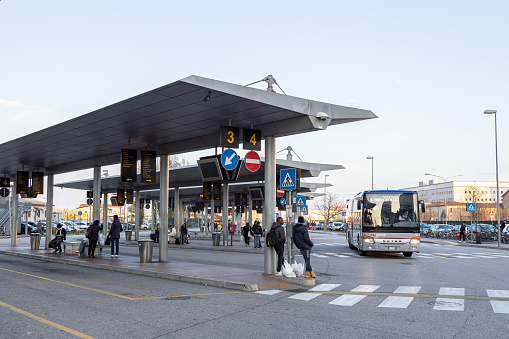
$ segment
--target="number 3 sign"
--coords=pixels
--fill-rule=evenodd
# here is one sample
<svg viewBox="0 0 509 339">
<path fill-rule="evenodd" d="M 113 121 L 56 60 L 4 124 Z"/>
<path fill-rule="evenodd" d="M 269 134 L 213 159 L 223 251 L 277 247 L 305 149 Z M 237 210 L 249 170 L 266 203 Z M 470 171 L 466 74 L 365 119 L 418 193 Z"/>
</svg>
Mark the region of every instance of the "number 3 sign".
<svg viewBox="0 0 509 339">
<path fill-rule="evenodd" d="M 239 128 L 235 127 L 227 126 L 221 126 L 221 147 L 230 148 L 238 148 L 239 146 Z"/>
</svg>

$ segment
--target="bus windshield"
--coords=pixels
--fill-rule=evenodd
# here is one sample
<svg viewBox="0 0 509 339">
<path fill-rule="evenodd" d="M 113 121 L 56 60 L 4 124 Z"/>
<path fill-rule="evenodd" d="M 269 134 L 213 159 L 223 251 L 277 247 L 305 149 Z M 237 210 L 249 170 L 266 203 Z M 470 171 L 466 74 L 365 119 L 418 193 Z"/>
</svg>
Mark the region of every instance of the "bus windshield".
<svg viewBox="0 0 509 339">
<path fill-rule="evenodd" d="M 417 194 L 413 193 L 366 193 L 363 215 L 363 226 L 370 228 L 391 228 L 419 229 Z"/>
</svg>

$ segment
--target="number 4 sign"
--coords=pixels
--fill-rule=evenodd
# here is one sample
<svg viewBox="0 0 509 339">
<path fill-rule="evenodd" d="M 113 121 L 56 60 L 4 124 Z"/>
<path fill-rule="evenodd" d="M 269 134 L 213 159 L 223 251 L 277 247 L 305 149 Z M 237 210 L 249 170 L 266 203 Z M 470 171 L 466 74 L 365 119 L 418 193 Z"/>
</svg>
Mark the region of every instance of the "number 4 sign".
<svg viewBox="0 0 509 339">
<path fill-rule="evenodd" d="M 261 151 L 261 131 L 259 130 L 247 129 L 243 129 L 243 149 L 249 150 L 260 151 Z"/>
</svg>

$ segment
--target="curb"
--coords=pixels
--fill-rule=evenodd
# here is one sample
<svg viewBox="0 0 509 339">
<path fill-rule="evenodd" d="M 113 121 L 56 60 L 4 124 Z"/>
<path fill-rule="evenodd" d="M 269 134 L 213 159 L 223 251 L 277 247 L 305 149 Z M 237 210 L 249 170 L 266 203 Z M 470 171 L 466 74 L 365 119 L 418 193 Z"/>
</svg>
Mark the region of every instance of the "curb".
<svg viewBox="0 0 509 339">
<path fill-rule="evenodd" d="M 52 262 L 61 263 L 91 268 L 107 270 L 111 271 L 152 277 L 184 282 L 200 284 L 208 286 L 219 287 L 243 291 L 258 291 L 258 287 L 257 284 L 246 283 L 213 278 L 205 278 L 182 275 L 171 273 L 166 273 L 155 271 L 145 270 L 101 264 L 97 264 L 69 259 L 61 258 L 53 258 L 39 255 L 16 252 L 4 251 L 0 250 L 0 253 L 15 256 Z"/>
<path fill-rule="evenodd" d="M 263 274 L 263 275 L 288 282 L 299 285 L 304 286 L 315 286 L 316 284 L 315 279 L 313 278 L 299 278 L 297 277 L 293 278 L 289 277 L 272 275 L 268 274 Z"/>
</svg>

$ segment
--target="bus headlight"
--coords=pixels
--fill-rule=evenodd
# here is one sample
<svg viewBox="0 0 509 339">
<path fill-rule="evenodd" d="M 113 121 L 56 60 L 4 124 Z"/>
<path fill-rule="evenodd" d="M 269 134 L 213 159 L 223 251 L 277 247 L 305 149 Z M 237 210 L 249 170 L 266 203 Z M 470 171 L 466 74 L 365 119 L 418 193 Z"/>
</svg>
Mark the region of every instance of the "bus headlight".
<svg viewBox="0 0 509 339">
<path fill-rule="evenodd" d="M 420 243 L 420 237 L 413 237 L 412 239 L 411 237 L 410 243 L 412 244 L 416 244 Z"/>
<path fill-rule="evenodd" d="M 374 243 L 374 239 L 372 237 L 368 236 L 363 236 L 364 242 L 367 243 Z"/>
</svg>

